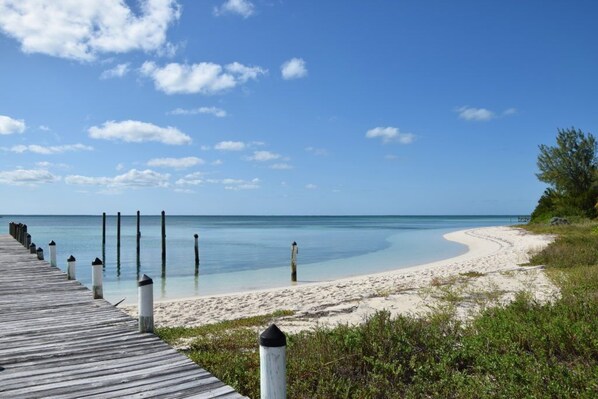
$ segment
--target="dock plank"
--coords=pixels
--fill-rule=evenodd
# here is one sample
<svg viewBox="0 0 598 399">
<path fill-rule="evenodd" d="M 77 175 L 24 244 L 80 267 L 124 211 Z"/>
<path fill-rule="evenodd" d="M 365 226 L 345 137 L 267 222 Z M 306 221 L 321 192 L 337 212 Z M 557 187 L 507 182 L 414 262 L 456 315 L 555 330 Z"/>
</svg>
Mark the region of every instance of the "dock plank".
<svg viewBox="0 0 598 399">
<path fill-rule="evenodd" d="M 69 398 L 93 397 L 112 398 L 244 398 L 231 388 L 153 335 L 136 331 L 138 322 L 105 300 L 94 300 L 90 291 L 79 282 L 67 280 L 64 272 L 38 259 L 9 235 L 0 235 L 0 398 L 40 398 L 44 397 Z"/>
</svg>

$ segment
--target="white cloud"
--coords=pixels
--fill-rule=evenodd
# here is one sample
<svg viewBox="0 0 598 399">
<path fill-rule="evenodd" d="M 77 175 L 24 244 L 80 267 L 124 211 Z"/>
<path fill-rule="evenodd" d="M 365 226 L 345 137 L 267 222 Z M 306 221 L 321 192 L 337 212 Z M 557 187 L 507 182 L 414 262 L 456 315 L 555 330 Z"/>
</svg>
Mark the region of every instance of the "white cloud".
<svg viewBox="0 0 598 399">
<path fill-rule="evenodd" d="M 204 183 L 204 179 L 203 178 L 204 174 L 201 172 L 196 172 L 187 175 L 179 179 L 174 183 L 179 186 L 184 185 L 191 185 L 195 186 Z"/>
<path fill-rule="evenodd" d="M 469 121 L 488 121 L 495 118 L 496 116 L 494 112 L 484 108 L 476 108 L 464 106 L 457 109 L 456 111 L 459 115 L 459 118 Z"/>
<path fill-rule="evenodd" d="M 33 169 L 29 170 L 23 169 L 17 169 L 12 171 L 0 171 L 0 184 L 19 185 L 35 185 L 43 183 L 52 183 L 61 179 L 45 169 Z"/>
<path fill-rule="evenodd" d="M 246 18 L 254 14 L 254 10 L 255 8 L 254 4 L 247 0 L 227 0 L 219 7 L 214 7 L 213 12 L 215 16 L 218 16 L 226 14 L 236 14 L 242 16 Z"/>
<path fill-rule="evenodd" d="M 43 131 L 49 131 L 51 130 L 48 126 L 42 125 L 41 124 L 38 128 Z"/>
<path fill-rule="evenodd" d="M 302 78 L 307 76 L 308 72 L 306 67 L 306 63 L 303 59 L 299 58 L 293 58 L 281 64 L 281 72 L 283 79 L 288 80 Z"/>
<path fill-rule="evenodd" d="M 246 144 L 242 142 L 234 141 L 223 141 L 218 143 L 213 147 L 217 150 L 224 151 L 240 151 L 245 149 L 246 148 Z"/>
<path fill-rule="evenodd" d="M 137 143 L 142 142 L 153 141 L 171 145 L 177 145 L 190 144 L 192 140 L 189 136 L 173 127 L 160 127 L 150 123 L 130 120 L 120 122 L 110 121 L 105 122 L 101 127 L 93 126 L 88 131 L 90 137 L 95 139 L 118 140 Z"/>
<path fill-rule="evenodd" d="M 112 68 L 104 71 L 102 73 L 100 76 L 100 79 L 121 78 L 125 76 L 129 71 L 129 63 L 125 63 L 123 64 L 119 64 Z"/>
<path fill-rule="evenodd" d="M 223 164 L 223 161 L 219 159 L 216 160 L 211 163 L 211 165 L 215 166 L 219 166 Z"/>
<path fill-rule="evenodd" d="M 73 185 L 80 185 L 103 186 L 109 188 L 137 188 L 160 187 L 169 187 L 170 174 L 162 174 L 148 169 L 142 170 L 131 169 L 131 170 L 123 174 L 112 177 L 92 177 L 77 175 L 70 175 L 65 178 L 65 183 Z"/>
<path fill-rule="evenodd" d="M 404 144 L 408 144 L 412 143 L 415 139 L 415 135 L 411 133 L 404 133 L 400 132 L 398 128 L 392 127 L 377 127 L 367 131 L 365 138 L 381 138 L 384 143 L 397 142 Z"/>
<path fill-rule="evenodd" d="M 186 109 L 178 108 L 168 113 L 172 115 L 187 115 L 206 114 L 210 114 L 215 116 L 219 118 L 227 117 L 227 113 L 225 110 L 215 107 L 200 107 L 193 109 Z"/>
<path fill-rule="evenodd" d="M 163 67 L 159 67 L 154 62 L 148 61 L 142 65 L 140 70 L 141 74 L 152 79 L 156 89 L 162 91 L 167 94 L 213 94 L 222 92 L 235 87 L 246 82 L 250 79 L 256 80 L 259 75 L 265 74 L 267 70 L 257 67 L 251 67 L 245 66 L 237 62 L 223 66 L 214 63 L 204 62 L 196 64 L 188 64 L 170 63 Z"/>
<path fill-rule="evenodd" d="M 317 189 L 317 185 L 313 184 L 310 183 L 305 186 L 306 189 L 313 190 Z"/>
<path fill-rule="evenodd" d="M 147 162 L 147 165 L 151 167 L 162 167 L 178 169 L 183 169 L 198 165 L 205 163 L 202 159 L 195 157 L 185 157 L 183 158 L 158 158 L 152 159 Z"/>
<path fill-rule="evenodd" d="M 169 45 L 166 40 L 166 32 L 169 26 L 180 17 L 180 8 L 175 0 L 139 0 L 139 16 L 122 0 L 87 0 L 83 3 L 75 1 L 15 0 L 0 1 L 0 29 L 6 34 L 19 42 L 24 53 L 41 53 L 53 56 L 80 61 L 94 61 L 100 53 L 123 53 L 135 50 L 158 51 Z"/>
<path fill-rule="evenodd" d="M 503 112 L 503 116 L 508 116 L 513 115 L 517 113 L 517 109 L 515 108 L 508 108 Z"/>
<path fill-rule="evenodd" d="M 292 165 L 291 165 L 287 163 L 275 163 L 277 164 L 273 164 L 269 167 L 272 169 L 279 170 L 288 170 L 292 169 Z"/>
<path fill-rule="evenodd" d="M 88 151 L 92 151 L 93 147 L 85 145 L 79 143 L 77 144 L 68 145 L 52 146 L 28 145 L 17 145 L 7 149 L 6 150 L 17 153 L 29 152 L 46 155 L 56 154 L 60 154 L 66 152 Z"/>
<path fill-rule="evenodd" d="M 20 120 L 14 119 L 8 116 L 0 115 L 0 135 L 7 135 L 15 133 L 24 133 L 26 126 L 24 120 Z"/>
<path fill-rule="evenodd" d="M 310 147 L 308 147 L 304 150 L 314 155 L 319 156 L 324 156 L 328 155 L 328 151 L 326 149 L 320 148 Z"/>
<path fill-rule="evenodd" d="M 223 179 L 209 179 L 205 180 L 206 183 L 215 184 L 220 184 L 224 186 L 224 189 L 236 191 L 243 190 L 257 189 L 260 188 L 260 178 L 255 178 L 251 180 L 236 179 L 228 178 Z"/>
<path fill-rule="evenodd" d="M 245 159 L 252 161 L 257 161 L 262 162 L 274 160 L 281 158 L 281 155 L 268 151 L 254 151 L 253 155 Z"/>
</svg>

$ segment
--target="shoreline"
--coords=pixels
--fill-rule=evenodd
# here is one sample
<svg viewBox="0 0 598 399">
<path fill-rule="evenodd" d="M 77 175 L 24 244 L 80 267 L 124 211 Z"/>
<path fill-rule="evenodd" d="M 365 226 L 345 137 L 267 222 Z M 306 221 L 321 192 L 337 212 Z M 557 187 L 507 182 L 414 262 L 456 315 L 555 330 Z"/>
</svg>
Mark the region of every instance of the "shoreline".
<svg viewBox="0 0 598 399">
<path fill-rule="evenodd" d="M 267 314 L 280 310 L 292 310 L 296 314 L 276 320 L 277 325 L 287 331 L 294 332 L 321 326 L 332 327 L 339 323 L 357 324 L 376 311 L 386 309 L 394 315 L 401 314 L 421 315 L 441 304 L 441 293 L 434 292 L 437 288 L 456 284 L 464 299 L 456 309 L 460 317 L 467 318 L 479 308 L 488 305 L 507 303 L 514 297 L 516 292 L 524 290 L 529 291 L 540 301 L 546 301 L 558 295 L 558 290 L 547 278 L 540 267 L 520 267 L 529 260 L 529 252 L 541 250 L 554 239 L 549 236 L 535 235 L 514 227 L 483 227 L 451 232 L 444 235 L 445 239 L 466 245 L 469 249 L 465 253 L 451 258 L 390 271 L 326 281 L 253 291 L 160 301 L 153 305 L 156 326 L 198 326 L 222 321 Z M 493 304 L 470 303 L 466 297 L 476 301 L 485 292 L 493 293 Z M 138 313 L 135 305 L 127 305 L 120 308 L 134 317 Z"/>
</svg>

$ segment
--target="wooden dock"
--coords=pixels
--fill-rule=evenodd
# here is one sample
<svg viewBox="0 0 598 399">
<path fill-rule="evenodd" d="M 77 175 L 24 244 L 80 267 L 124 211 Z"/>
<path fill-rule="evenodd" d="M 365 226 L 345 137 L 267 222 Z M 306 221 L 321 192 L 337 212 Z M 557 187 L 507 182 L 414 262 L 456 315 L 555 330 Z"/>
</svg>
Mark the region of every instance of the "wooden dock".
<svg viewBox="0 0 598 399">
<path fill-rule="evenodd" d="M 76 281 L 69 281 L 61 270 L 38 258 L 9 235 L 0 235 L 0 398 L 81 398 L 86 397 L 121 398 L 242 398 L 241 395 L 152 334 L 139 333 L 136 321 L 103 299 L 92 299 L 91 291 Z"/>
</svg>

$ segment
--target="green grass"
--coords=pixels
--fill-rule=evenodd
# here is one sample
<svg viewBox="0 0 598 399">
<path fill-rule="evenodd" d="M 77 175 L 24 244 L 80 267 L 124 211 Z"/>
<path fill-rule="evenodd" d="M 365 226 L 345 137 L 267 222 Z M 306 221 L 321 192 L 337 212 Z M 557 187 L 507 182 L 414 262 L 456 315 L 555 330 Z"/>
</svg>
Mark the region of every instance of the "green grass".
<svg viewBox="0 0 598 399">
<path fill-rule="evenodd" d="M 359 327 L 340 326 L 331 330 L 322 329 L 288 336 L 287 365 L 288 398 L 591 398 L 598 398 L 598 243 L 597 224 L 588 222 L 568 226 L 548 227 L 531 225 L 530 230 L 541 233 L 558 234 L 556 241 L 531 259 L 531 264 L 542 264 L 561 288 L 561 298 L 552 304 L 540 305 L 530 300 L 530 296 L 522 293 L 508 307 L 488 309 L 470 323 L 464 325 L 454 318 L 433 316 L 423 319 L 405 317 L 391 318 L 388 312 L 379 312 Z M 276 315 L 258 317 L 191 329 L 157 329 L 160 336 L 173 343 L 183 338 L 192 340 L 186 355 L 244 394 L 259 399 L 259 369 L 258 334 Z M 437 286 L 444 289 L 445 281 L 437 281 Z"/>
</svg>

